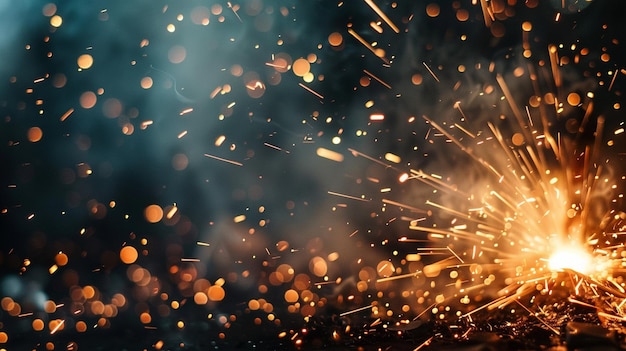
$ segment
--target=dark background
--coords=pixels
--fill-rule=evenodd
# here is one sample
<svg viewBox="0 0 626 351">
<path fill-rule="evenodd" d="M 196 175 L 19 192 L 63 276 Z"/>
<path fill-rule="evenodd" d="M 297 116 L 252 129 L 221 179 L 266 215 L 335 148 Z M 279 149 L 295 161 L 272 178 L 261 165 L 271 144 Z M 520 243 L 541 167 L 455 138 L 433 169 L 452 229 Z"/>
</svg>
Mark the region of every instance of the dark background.
<svg viewBox="0 0 626 351">
<path fill-rule="evenodd" d="M 63 24 L 56 29 L 42 10 L 47 2 L 0 0 L 0 235 L 0 295 L 20 303 L 24 318 L 0 312 L 0 330 L 9 334 L 8 350 L 43 349 L 49 340 L 62 349 L 74 341 L 80 347 L 136 350 L 151 349 L 159 339 L 170 349 L 202 349 L 223 341 L 227 348 L 291 344 L 291 340 L 274 338 L 282 330 L 299 330 L 301 315 L 288 313 L 282 295 L 289 286 L 270 286 L 267 277 L 280 263 L 289 263 L 298 272 L 308 273 L 309 258 L 338 252 L 340 260 L 329 266 L 329 277 L 343 277 L 344 286 L 317 292 L 329 300 L 352 291 L 360 257 L 375 266 L 399 248 L 395 240 L 407 232 L 407 222 L 388 220 L 407 213 L 391 206 L 381 213 L 381 188 L 392 186 L 394 199 L 422 209 L 427 190 L 397 184 L 398 175 L 414 167 L 447 175 L 457 182 L 471 182 L 472 169 L 466 156 L 440 140 L 429 144 L 423 114 L 443 125 L 460 121 L 455 102 L 460 101 L 470 131 L 487 131 L 486 121 L 493 121 L 509 134 L 512 116 L 494 77 L 503 75 L 520 107 L 528 105 L 530 96 L 552 92 L 565 106 L 558 114 L 553 104 L 546 107 L 550 130 L 575 139 L 566 123 L 578 124 L 586 110 L 565 103 L 570 92 L 578 92 L 586 107 L 594 93 L 590 127 L 577 137 L 592 145 L 595 120 L 602 115 L 606 121 L 599 161 L 609 160 L 617 183 L 624 173 L 625 140 L 613 131 L 623 126 L 624 71 L 612 82 L 612 74 L 624 68 L 626 4 L 621 1 L 576 2 L 566 11 L 559 1 L 509 2 L 490 29 L 485 25 L 480 7 L 467 1 L 439 1 L 440 15 L 428 17 L 424 1 L 376 2 L 401 31 L 397 35 L 382 21 L 383 34 L 375 33 L 368 23 L 380 19 L 363 1 L 241 1 L 235 14 L 226 2 L 182 1 L 66 1 L 55 3 Z M 75 333 L 69 294 L 72 286 L 96 286 L 104 303 L 117 293 L 127 295 L 128 303 L 104 329 Z M 195 279 L 227 279 L 225 301 L 197 306 L 168 270 L 183 258 L 196 258 Z M 124 244 L 144 249 L 137 263 L 149 270 L 169 297 L 139 298 L 118 255 Z M 295 60 L 315 53 L 318 61 L 310 66 L 316 80 L 307 84 L 289 70 L 281 74 L 280 84 L 270 84 L 277 71 L 266 64 L 281 52 Z M 262 297 L 272 302 L 281 324 L 264 321 L 259 327 L 251 321 L 258 315 L 244 311 L 248 300 Z M 178 207 L 175 220 L 151 224 L 144 219 L 144 209 L 151 204 Z M 559 57 L 569 59 L 560 68 L 563 85 L 557 89 L 551 77 L 548 45 L 559 45 Z M 381 160 L 388 151 L 402 157 L 402 163 L 385 168 L 350 154 L 349 147 Z M 68 320 L 64 332 L 32 331 L 31 323 L 34 318 Z M 392 64 L 387 65 L 347 33 L 348 26 L 385 51 Z M 318 310 L 320 320 L 329 322 L 338 312 L 363 305 L 371 295 L 366 295 L 359 301 Z M 265 94 L 255 99 L 246 92 L 244 77 L 254 71 L 265 85 Z M 193 9 L 221 5 L 205 27 L 192 22 Z M 82 108 L 78 99 L 85 92 L 103 89 L 94 108 Z M 342 153 L 346 160 L 338 163 L 315 155 L 320 146 Z M 48 270 L 60 250 L 68 255 L 70 262 L 51 275 Z M 229 329 L 206 317 L 210 314 L 240 317 Z M 167 57 L 173 46 L 185 47 L 186 59 L 175 65 Z M 158 317 L 158 307 L 187 299 L 185 307 Z M 391 85 L 391 90 L 371 79 L 368 87 L 361 84 L 365 69 Z M 524 58 L 522 22 L 533 23 L 527 39 L 531 57 Z M 137 315 L 150 309 L 156 329 L 144 328 Z M 79 71 L 77 57 L 90 53 L 94 66 Z M 67 304 L 52 314 L 41 312 L 44 301 Z M 29 142 L 27 132 L 34 126 L 44 131 L 41 141 Z M 328 44 L 328 35 L 341 32 L 344 44 L 336 48 Z M 329 195 L 328 191 L 361 196 L 370 201 L 362 202 Z M 107 103 L 120 102 L 119 116 L 107 117 Z M 176 171 L 172 160 L 185 156 L 189 165 Z M 227 84 L 232 91 L 211 98 L 212 91 Z M 139 82 L 148 75 L 154 81 L 151 89 L 143 89 Z M 239 162 L 241 167 L 204 156 L 208 154 Z M 623 211 L 623 199 L 602 206 Z M 470 13 L 467 22 L 456 19 L 459 8 Z M 369 122 L 371 113 L 384 113 L 383 122 Z M 324 96 L 322 100 L 299 86 L 301 82 Z M 230 74 L 234 64 L 242 66 L 243 77 Z M 290 250 L 278 252 L 278 242 L 286 241 Z M 61 88 L 53 82 L 62 75 L 68 80 Z M 538 92 L 528 77 L 536 71 Z M 75 111 L 63 122 L 59 118 L 72 107 Z M 214 143 L 221 134 L 227 139 L 220 147 Z M 85 314 L 82 318 L 94 324 L 98 318 Z M 258 285 L 269 285 L 269 292 L 259 293 Z M 244 214 L 247 220 L 235 224 L 234 217 Z M 513 75 L 516 67 L 524 68 L 521 78 Z M 413 75 L 421 76 L 421 84 L 412 84 Z M 174 33 L 166 30 L 168 23 L 176 26 Z M 435 71 L 438 83 L 423 64 Z M 575 57 L 585 47 L 589 54 Z M 122 132 L 132 124 L 133 133 Z M 174 326 L 181 319 L 187 327 Z"/>
</svg>

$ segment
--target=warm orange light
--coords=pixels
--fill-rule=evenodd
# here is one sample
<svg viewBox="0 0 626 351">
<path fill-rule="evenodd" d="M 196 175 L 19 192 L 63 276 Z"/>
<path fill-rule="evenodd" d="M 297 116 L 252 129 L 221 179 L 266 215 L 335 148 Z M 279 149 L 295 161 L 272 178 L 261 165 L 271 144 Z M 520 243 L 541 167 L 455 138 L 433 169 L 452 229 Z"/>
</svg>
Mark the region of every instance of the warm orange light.
<svg viewBox="0 0 626 351">
<path fill-rule="evenodd" d="M 594 264 L 592 256 L 588 251 L 581 247 L 573 245 L 560 248 L 552 254 L 548 261 L 548 268 L 553 271 L 562 271 L 568 269 L 584 274 L 588 274 L 592 272 L 594 268 Z"/>
</svg>

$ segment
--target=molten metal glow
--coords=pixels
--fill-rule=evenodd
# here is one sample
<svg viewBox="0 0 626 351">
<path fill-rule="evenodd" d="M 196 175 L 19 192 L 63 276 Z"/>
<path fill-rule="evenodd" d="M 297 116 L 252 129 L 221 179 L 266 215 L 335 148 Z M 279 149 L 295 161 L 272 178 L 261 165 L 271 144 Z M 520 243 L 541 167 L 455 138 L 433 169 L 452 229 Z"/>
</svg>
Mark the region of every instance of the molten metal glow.
<svg viewBox="0 0 626 351">
<path fill-rule="evenodd" d="M 594 261 L 591 254 L 581 246 L 569 245 L 565 247 L 557 249 L 550 257 L 548 261 L 548 266 L 551 271 L 562 271 L 566 269 L 573 270 L 580 273 L 587 274 L 591 273 L 594 269 Z"/>
</svg>

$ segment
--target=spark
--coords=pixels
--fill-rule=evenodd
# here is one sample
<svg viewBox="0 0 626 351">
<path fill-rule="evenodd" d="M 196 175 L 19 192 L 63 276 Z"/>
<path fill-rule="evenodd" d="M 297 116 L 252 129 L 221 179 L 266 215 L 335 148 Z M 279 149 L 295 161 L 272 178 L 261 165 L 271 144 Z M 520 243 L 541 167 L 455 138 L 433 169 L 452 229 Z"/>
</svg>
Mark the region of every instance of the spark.
<svg viewBox="0 0 626 351">
<path fill-rule="evenodd" d="M 365 73 L 373 79 L 380 83 L 380 84 L 384 86 L 388 89 L 392 89 L 392 88 L 389 84 L 385 82 L 381 79 L 372 73 L 365 69 L 363 69 L 364 74 Z"/>
<path fill-rule="evenodd" d="M 414 351 L 418 351 L 422 349 L 424 347 L 429 346 L 434 338 L 434 336 L 431 336 L 421 344 L 412 350 Z"/>
<path fill-rule="evenodd" d="M 613 76 L 609 85 L 608 90 L 609 91 L 611 91 L 613 87 L 618 74 L 620 71 L 617 69 L 616 69 L 613 74 Z"/>
<path fill-rule="evenodd" d="M 299 86 L 306 90 L 320 99 L 324 100 L 324 96 L 320 94 L 314 90 L 307 86 L 302 83 L 298 83 Z"/>
<path fill-rule="evenodd" d="M 375 48 L 356 32 L 352 29 L 350 28 L 346 31 L 351 35 L 358 41 L 375 55 L 380 58 L 383 62 L 389 65 L 391 62 L 385 57 L 383 52 L 382 51 Z"/>
<path fill-rule="evenodd" d="M 207 157 L 224 162 L 232 164 L 238 166 L 243 166 L 243 164 L 239 162 L 223 158 L 205 153 L 204 156 Z"/>
<path fill-rule="evenodd" d="M 193 112 L 194 109 L 192 108 L 187 108 L 183 110 L 178 114 L 181 116 L 185 115 L 189 113 Z"/>
<path fill-rule="evenodd" d="M 50 335 L 53 335 L 64 325 L 65 321 L 64 319 L 57 323 L 56 326 L 50 331 Z"/>
<path fill-rule="evenodd" d="M 424 66 L 435 80 L 439 83 L 440 81 L 439 79 L 429 66 L 425 63 L 427 62 L 422 62 Z"/>
<path fill-rule="evenodd" d="M 290 153 L 289 151 L 282 149 L 282 148 L 272 144 L 265 142 L 264 141 L 264 146 L 266 146 L 272 149 L 279 151 L 283 151 L 288 154 L 289 153 Z"/>
<path fill-rule="evenodd" d="M 360 197 L 349 195 L 331 191 L 327 191 L 328 194 L 331 195 L 345 198 L 359 201 L 364 202 L 368 202 L 371 201 Z"/>
<path fill-rule="evenodd" d="M 395 33 L 399 33 L 400 31 L 399 29 L 388 17 L 372 0 L 364 0 L 367 5 L 371 7 L 374 11 Z"/>
<path fill-rule="evenodd" d="M 419 208 L 418 208 L 389 199 L 382 199 L 383 203 L 407 209 L 415 213 L 421 213 L 423 214 L 428 212 L 424 210 Z"/>
<path fill-rule="evenodd" d="M 340 313 L 340 317 L 355 313 L 372 308 L 374 306 L 370 304 L 370 305 L 365 306 L 348 311 Z"/>
<path fill-rule="evenodd" d="M 229 0 L 227 3 L 228 8 L 230 8 L 235 15 L 239 21 L 240 23 L 244 23 L 243 22 L 237 11 L 233 6 Z"/>
</svg>

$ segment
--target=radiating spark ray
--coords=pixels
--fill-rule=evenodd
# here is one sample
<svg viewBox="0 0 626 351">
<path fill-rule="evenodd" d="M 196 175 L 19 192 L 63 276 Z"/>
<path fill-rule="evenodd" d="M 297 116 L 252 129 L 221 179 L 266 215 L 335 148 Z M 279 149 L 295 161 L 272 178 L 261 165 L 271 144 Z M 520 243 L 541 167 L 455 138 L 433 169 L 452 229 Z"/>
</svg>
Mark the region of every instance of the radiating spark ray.
<svg viewBox="0 0 626 351">
<path fill-rule="evenodd" d="M 469 131 L 467 129 L 456 123 L 455 122 L 454 126 L 465 133 L 466 134 L 470 137 L 474 139 L 475 137 L 476 139 L 476 135 L 475 135 Z"/>
<path fill-rule="evenodd" d="M 239 21 L 240 23 L 244 23 L 243 22 L 241 18 L 235 9 L 232 5 L 230 1 L 229 2 L 228 0 L 227 5 L 232 11 L 235 15 Z"/>
<path fill-rule="evenodd" d="M 496 75 L 496 79 L 501 88 L 502 91 L 508 103 L 508 104 L 517 120 L 518 123 L 522 129 L 522 133 L 524 134 L 526 140 L 533 140 L 532 136 L 527 128 L 523 128 L 524 126 L 524 120 L 523 116 L 516 103 L 506 82 L 502 76 L 500 74 Z"/>
<path fill-rule="evenodd" d="M 470 195 L 464 192 L 463 192 L 455 186 L 447 183 L 438 178 L 431 175 L 427 174 L 420 170 L 415 170 L 411 169 L 410 172 L 413 176 L 409 179 L 416 179 L 429 185 L 436 189 L 449 191 L 451 193 L 455 193 L 465 198 Z"/>
<path fill-rule="evenodd" d="M 243 166 L 243 164 L 239 162 L 223 158 L 205 153 L 204 156 L 207 157 L 224 162 L 232 164 L 238 166 Z"/>
<path fill-rule="evenodd" d="M 395 169 L 390 165 L 384 162 L 373 157 L 356 150 L 351 148 L 348 148 L 348 152 L 349 150 L 355 157 L 359 156 L 367 159 L 371 161 L 379 164 L 387 168 L 391 168 Z"/>
<path fill-rule="evenodd" d="M 340 317 L 342 317 L 351 314 L 356 313 L 361 311 L 366 310 L 373 307 L 373 306 L 371 303 L 370 305 L 364 306 L 359 308 L 344 312 L 340 313 Z"/>
<path fill-rule="evenodd" d="M 64 325 L 65 321 L 66 320 L 62 320 L 50 331 L 50 335 L 53 335 Z"/>
<path fill-rule="evenodd" d="M 283 151 L 283 149 L 275 145 L 265 142 L 264 141 L 264 146 L 266 146 L 275 150 L 279 151 Z"/>
<path fill-rule="evenodd" d="M 389 89 L 393 89 L 392 88 L 389 84 L 385 82 L 381 79 L 372 73 L 365 69 L 363 69 L 364 74 L 365 73 L 373 79 L 380 83 L 382 85 Z"/>
<path fill-rule="evenodd" d="M 490 27 L 493 21 L 495 21 L 495 18 L 489 5 L 488 0 L 480 0 L 481 9 L 482 11 L 484 20 L 486 27 Z"/>
<path fill-rule="evenodd" d="M 74 112 L 74 108 L 70 108 L 61 116 L 59 120 L 62 122 L 63 122 Z"/>
<path fill-rule="evenodd" d="M 557 335 L 560 335 L 560 331 L 556 329 L 550 325 L 545 321 L 541 318 L 534 312 L 529 309 L 518 300 L 514 300 L 531 315 L 533 316 L 543 324 L 547 327 L 554 333 Z"/>
<path fill-rule="evenodd" d="M 368 4 L 374 11 L 395 33 L 399 33 L 400 31 L 399 29 L 388 17 L 372 0 L 364 0 L 366 4 Z"/>
<path fill-rule="evenodd" d="M 426 340 L 421 344 L 412 350 L 414 351 L 418 351 L 424 347 L 429 346 L 434 338 L 434 336 L 432 336 Z"/>
<path fill-rule="evenodd" d="M 611 91 L 615 82 L 616 79 L 619 72 L 619 71 L 617 68 L 614 72 L 614 73 L 608 88 L 608 91 Z"/>
<path fill-rule="evenodd" d="M 427 62 L 422 62 L 425 67 L 435 80 L 439 83 L 440 81 L 439 79 L 429 66 L 425 63 Z"/>
<path fill-rule="evenodd" d="M 399 274 L 401 275 L 399 275 L 381 278 L 377 279 L 376 282 L 383 282 L 390 281 L 407 278 L 416 277 L 421 273 L 421 271 L 417 271 L 413 273 Z"/>
<path fill-rule="evenodd" d="M 551 64 L 551 68 L 554 81 L 557 90 L 561 88 L 562 83 L 559 68 L 559 59 L 556 45 L 550 45 L 548 49 Z"/>
<path fill-rule="evenodd" d="M 369 202 L 370 200 L 355 196 L 349 195 L 331 191 L 327 191 L 328 194 L 340 197 L 346 198 L 363 202 Z"/>
<path fill-rule="evenodd" d="M 307 86 L 302 83 L 298 83 L 298 85 L 309 92 L 317 97 L 322 100 L 324 99 L 324 96 L 320 94 L 314 90 Z"/>
<path fill-rule="evenodd" d="M 402 208 L 404 208 L 416 213 L 420 213 L 424 214 L 428 212 L 426 211 L 418 208 L 405 204 L 391 200 L 387 199 L 382 199 L 383 203 L 395 206 Z"/>
<path fill-rule="evenodd" d="M 447 246 L 447 248 L 461 263 L 465 263 L 463 259 L 457 255 L 457 253 L 449 246 Z"/>
<path fill-rule="evenodd" d="M 180 261 L 183 262 L 200 262 L 201 260 L 197 258 L 181 258 Z"/>
<path fill-rule="evenodd" d="M 346 31 L 356 39 L 369 50 L 376 56 L 380 58 L 384 63 L 388 64 L 392 63 L 385 57 L 379 55 L 377 50 L 369 43 L 351 28 L 350 28 Z"/>
</svg>

